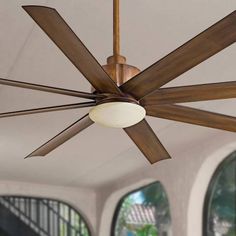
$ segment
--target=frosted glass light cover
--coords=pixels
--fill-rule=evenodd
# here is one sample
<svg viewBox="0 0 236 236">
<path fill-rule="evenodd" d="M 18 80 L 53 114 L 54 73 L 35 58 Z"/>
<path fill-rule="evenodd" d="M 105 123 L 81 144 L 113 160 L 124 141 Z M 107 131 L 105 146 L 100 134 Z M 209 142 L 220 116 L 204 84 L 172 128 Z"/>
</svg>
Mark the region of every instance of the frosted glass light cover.
<svg viewBox="0 0 236 236">
<path fill-rule="evenodd" d="M 104 126 L 118 128 L 123 128 L 131 126 L 138 123 L 139 122 L 145 117 L 146 113 L 145 109 L 141 106 L 140 105 L 126 102 L 111 102 L 109 103 L 105 103 L 98 105 L 94 107 L 90 110 L 89 115 L 90 119 L 96 123 L 97 123 Z"/>
</svg>

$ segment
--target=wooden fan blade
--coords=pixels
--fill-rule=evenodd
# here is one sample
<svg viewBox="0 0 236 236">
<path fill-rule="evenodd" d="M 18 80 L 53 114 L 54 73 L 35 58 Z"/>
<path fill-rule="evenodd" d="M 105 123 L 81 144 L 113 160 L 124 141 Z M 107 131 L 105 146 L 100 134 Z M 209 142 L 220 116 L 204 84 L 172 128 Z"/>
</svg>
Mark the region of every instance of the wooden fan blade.
<svg viewBox="0 0 236 236">
<path fill-rule="evenodd" d="M 46 155 L 70 139 L 83 130 L 87 128 L 94 123 L 93 122 L 89 117 L 88 114 L 86 115 L 74 123 L 57 135 L 47 142 L 34 151 L 26 157 L 24 158 L 27 158 L 35 156 L 44 156 Z"/>
<path fill-rule="evenodd" d="M 170 120 L 178 121 L 191 124 L 203 126 L 211 128 L 219 129 L 234 132 L 236 132 L 236 118 L 234 117 L 229 116 L 201 110 L 177 105 L 162 105 L 158 106 L 146 106 L 145 108 L 147 112 L 147 115 Z"/>
<path fill-rule="evenodd" d="M 80 103 L 70 104 L 55 106 L 39 108 L 33 109 L 21 110 L 10 112 L 0 113 L 0 118 L 4 118 L 16 116 L 29 115 L 33 114 L 49 112 L 58 111 L 69 110 L 73 109 L 84 108 L 94 106 L 96 105 L 96 102 L 83 102 L 85 103 Z"/>
<path fill-rule="evenodd" d="M 47 86 L 29 83 L 16 81 L 12 80 L 4 79 L 0 78 L 0 84 L 8 86 L 24 88 L 24 89 L 28 89 L 41 91 L 46 92 L 59 94 L 64 95 L 77 97 L 82 98 L 91 99 L 95 99 L 100 96 L 95 94 L 83 92 L 72 90 L 65 89 Z"/>
<path fill-rule="evenodd" d="M 47 7 L 41 6 L 34 6 L 23 6 L 24 9 L 33 19 L 49 37 L 75 66 L 84 76 L 92 85 L 97 91 L 110 93 L 121 94 L 121 92 L 115 83 L 108 75 L 97 61 L 85 46 L 55 9 Z"/>
<path fill-rule="evenodd" d="M 229 15 L 197 36 L 180 47 L 139 74 L 124 84 L 120 87 L 123 92 L 133 95 L 136 99 L 140 99 L 149 94 L 153 92 L 157 89 L 204 61 L 232 44 L 236 42 L 236 11 L 235 11 Z"/>
<path fill-rule="evenodd" d="M 128 135 L 133 141 L 148 160 L 151 164 L 152 164 L 161 160 L 167 159 L 171 158 L 167 151 L 166 150 L 157 137 L 154 132 L 145 119 L 133 126 L 127 128 L 123 128 Z"/>
<path fill-rule="evenodd" d="M 175 87 L 159 89 L 149 95 L 145 96 L 140 102 L 143 106 L 150 105 L 156 105 L 176 103 L 180 103 L 191 102 L 211 100 L 221 99 L 236 98 L 236 81 L 230 82 L 224 82 L 220 83 L 206 84 L 187 86 Z"/>
</svg>

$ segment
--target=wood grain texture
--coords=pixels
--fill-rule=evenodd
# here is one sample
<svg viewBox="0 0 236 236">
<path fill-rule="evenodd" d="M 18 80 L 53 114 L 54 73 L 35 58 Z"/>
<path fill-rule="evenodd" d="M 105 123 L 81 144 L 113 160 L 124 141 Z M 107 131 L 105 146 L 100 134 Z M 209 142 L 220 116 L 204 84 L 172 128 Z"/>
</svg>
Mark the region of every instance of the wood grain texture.
<svg viewBox="0 0 236 236">
<path fill-rule="evenodd" d="M 97 105 L 96 104 L 95 100 L 94 102 L 87 102 L 70 104 L 55 106 L 46 107 L 31 109 L 14 111 L 10 112 L 0 113 L 0 118 L 4 118 L 18 116 L 36 114 L 49 112 L 62 111 L 76 109 L 80 108 L 84 108 L 93 106 Z"/>
<path fill-rule="evenodd" d="M 236 11 L 235 11 L 229 15 L 197 36 L 180 47 L 139 74 L 121 86 L 120 87 L 124 92 L 133 95 L 136 99 L 140 99 L 156 90 L 167 83 L 176 78 L 185 72 L 196 66 L 210 57 L 214 55 L 232 44 L 236 42 Z"/>
<path fill-rule="evenodd" d="M 220 83 L 206 84 L 187 86 L 175 87 L 159 89 L 149 95 L 144 97 L 140 102 L 143 106 L 150 105 L 156 105 L 176 103 L 194 102 L 199 101 L 205 101 L 210 100 L 223 99 L 236 98 L 236 81 L 230 82 L 224 82 Z"/>
<path fill-rule="evenodd" d="M 147 112 L 147 115 L 165 119 L 177 121 L 191 124 L 203 126 L 211 128 L 219 129 L 227 131 L 236 132 L 236 118 L 234 117 L 229 116 L 211 112 L 209 112 L 193 108 L 177 105 L 164 105 L 156 106 L 152 105 L 154 106 L 146 106 L 145 108 Z"/>
<path fill-rule="evenodd" d="M 120 4 L 119 0 L 113 0 L 113 54 L 115 58 L 120 55 Z"/>
<path fill-rule="evenodd" d="M 82 98 L 91 99 L 95 99 L 100 96 L 95 94 L 71 90 L 60 88 L 53 87 L 42 85 L 29 83 L 11 80 L 5 79 L 0 78 L 0 84 L 8 86 L 16 87 L 21 88 L 34 90 L 46 92 L 51 93 L 59 94 L 64 95 L 77 97 Z"/>
<path fill-rule="evenodd" d="M 73 137 L 79 133 L 83 130 L 87 128 L 94 123 L 93 122 L 89 117 L 88 114 L 87 114 L 67 128 L 60 133 L 44 144 L 27 156 L 25 157 L 27 158 L 35 156 L 44 156 L 46 155 Z"/>
<path fill-rule="evenodd" d="M 121 94 L 121 92 L 117 86 L 110 77 L 106 73 L 101 66 L 85 46 L 55 9 L 47 7 L 39 6 L 23 6 L 23 8 L 33 19 L 49 37 L 84 76 L 98 92 L 104 92 L 117 94 Z"/>
<path fill-rule="evenodd" d="M 128 135 L 133 141 L 144 155 L 151 164 L 162 160 L 171 158 L 167 151 L 166 150 L 157 137 L 154 132 L 145 119 L 133 126 L 124 129 L 125 131 Z"/>
<path fill-rule="evenodd" d="M 138 68 L 126 64 L 116 63 L 112 63 L 110 64 L 104 65 L 103 67 L 109 75 L 118 86 L 122 85 L 122 84 L 130 79 L 136 75 L 140 72 Z"/>
</svg>

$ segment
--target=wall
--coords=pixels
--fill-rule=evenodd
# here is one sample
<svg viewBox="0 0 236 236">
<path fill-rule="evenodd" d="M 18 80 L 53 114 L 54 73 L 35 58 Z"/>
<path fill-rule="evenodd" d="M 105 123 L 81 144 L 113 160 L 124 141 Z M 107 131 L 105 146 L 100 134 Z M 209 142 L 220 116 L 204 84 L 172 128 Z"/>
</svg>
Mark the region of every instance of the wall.
<svg viewBox="0 0 236 236">
<path fill-rule="evenodd" d="M 97 224 L 100 225 L 99 230 L 99 236 L 110 236 L 110 231 L 112 219 L 117 203 L 124 194 L 139 187 L 157 180 L 161 181 L 165 187 L 169 198 L 172 220 L 172 231 L 174 236 L 202 236 L 202 209 L 204 198 L 209 181 L 219 163 L 227 156 L 236 149 L 235 137 L 231 134 L 227 133 L 218 135 L 209 136 L 199 144 L 192 147 L 186 148 L 186 150 L 176 154 L 174 159 L 161 162 L 147 169 L 142 169 L 135 174 L 131 174 L 117 181 L 111 185 L 103 188 L 99 193 L 97 197 Z"/>
<path fill-rule="evenodd" d="M 210 155 L 205 161 L 201 167 L 195 179 L 190 196 L 189 197 L 188 217 L 187 222 L 188 222 L 187 227 L 187 235 L 196 236 L 197 236 L 201 235 L 202 227 L 202 222 L 203 208 L 198 206 L 203 206 L 205 198 L 205 193 L 207 192 L 208 186 L 214 173 L 217 168 L 225 158 L 226 157 L 230 154 L 236 150 L 236 143 L 231 143 L 218 150 Z"/>
<path fill-rule="evenodd" d="M 43 197 L 61 200 L 69 204 L 79 211 L 84 218 L 88 224 L 92 232 L 92 235 L 95 235 L 96 225 L 96 196 L 95 191 L 89 189 L 83 188 L 74 188 L 55 186 L 35 184 L 18 182 L 6 181 L 0 181 L 0 195 L 19 195 L 28 196 Z"/>
</svg>

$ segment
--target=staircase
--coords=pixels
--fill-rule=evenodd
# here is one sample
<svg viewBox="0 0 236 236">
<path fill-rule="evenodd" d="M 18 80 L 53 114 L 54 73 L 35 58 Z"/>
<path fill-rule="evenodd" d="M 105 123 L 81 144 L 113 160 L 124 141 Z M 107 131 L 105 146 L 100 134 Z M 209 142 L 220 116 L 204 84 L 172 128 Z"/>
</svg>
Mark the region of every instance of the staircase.
<svg viewBox="0 0 236 236">
<path fill-rule="evenodd" d="M 0 231 L 6 232 L 0 234 L 0 235 L 13 236 L 90 236 L 89 232 L 85 223 L 79 214 L 74 209 L 67 205 L 63 203 L 57 201 L 46 199 L 35 198 L 19 197 L 0 197 Z"/>
</svg>

